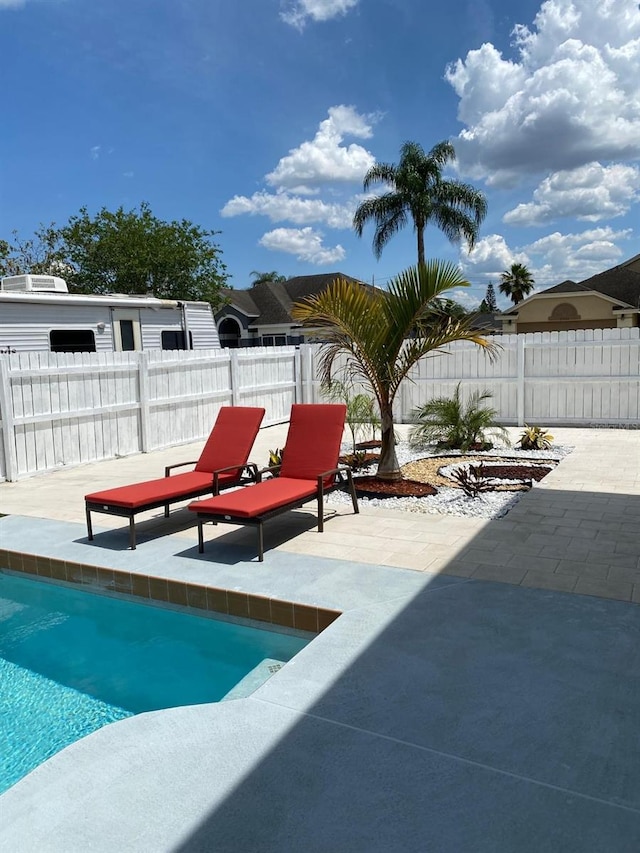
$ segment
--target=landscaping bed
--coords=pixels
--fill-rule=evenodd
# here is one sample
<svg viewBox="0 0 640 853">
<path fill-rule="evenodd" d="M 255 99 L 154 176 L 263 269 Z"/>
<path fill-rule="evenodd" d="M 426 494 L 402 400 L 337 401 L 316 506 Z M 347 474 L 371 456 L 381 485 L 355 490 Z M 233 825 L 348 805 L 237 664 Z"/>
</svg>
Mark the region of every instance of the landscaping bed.
<svg viewBox="0 0 640 853">
<path fill-rule="evenodd" d="M 404 480 L 388 482 L 375 479 L 377 464 L 376 454 L 366 453 L 366 463 L 354 471 L 354 478 L 359 496 L 364 504 L 421 513 L 439 513 L 473 517 L 496 518 L 505 515 L 517 502 L 522 494 L 544 478 L 573 448 L 556 446 L 548 450 L 529 451 L 497 446 L 486 452 L 463 452 L 448 451 L 444 454 L 433 449 L 416 450 L 404 441 L 395 446 Z M 453 477 L 456 470 L 483 463 L 488 490 L 474 497 L 467 496 Z M 328 499 L 339 504 L 351 500 L 345 493 L 335 492 Z M 349 454 L 345 453 L 343 459 L 348 460 Z"/>
</svg>

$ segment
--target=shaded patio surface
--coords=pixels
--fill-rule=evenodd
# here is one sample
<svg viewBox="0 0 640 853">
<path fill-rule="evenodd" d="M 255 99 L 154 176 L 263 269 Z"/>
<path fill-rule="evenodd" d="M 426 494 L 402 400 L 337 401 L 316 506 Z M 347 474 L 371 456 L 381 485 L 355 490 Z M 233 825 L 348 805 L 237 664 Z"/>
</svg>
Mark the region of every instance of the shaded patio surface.
<svg viewBox="0 0 640 853">
<path fill-rule="evenodd" d="M 93 545 L 87 543 L 75 492 L 67 491 L 64 511 L 80 517 L 61 519 L 60 497 L 47 517 L 38 501 L 39 484 L 71 476 L 94 489 L 109 484 L 96 465 L 0 487 L 2 511 L 16 512 L 25 486 L 31 486 L 31 518 L 19 514 L 0 520 L 0 547 L 146 572 L 337 609 L 344 614 L 249 698 L 140 715 L 103 728 L 51 758 L 0 798 L 0 849 L 27 851 L 426 851 L 638 851 L 640 847 L 640 615 L 638 588 L 640 569 L 640 431 L 586 430 L 556 431 L 559 443 L 576 445 L 576 450 L 502 520 L 492 522 L 369 510 L 356 517 L 341 509 L 317 535 L 306 512 L 292 513 L 268 531 L 265 564 L 256 563 L 252 530 L 207 530 L 207 553 L 198 556 L 193 528 L 176 514 L 169 535 L 157 537 L 159 519 L 143 523 L 137 552 L 126 551 L 126 532 L 110 517 Z M 330 545 L 342 552 L 322 553 Z"/>
</svg>

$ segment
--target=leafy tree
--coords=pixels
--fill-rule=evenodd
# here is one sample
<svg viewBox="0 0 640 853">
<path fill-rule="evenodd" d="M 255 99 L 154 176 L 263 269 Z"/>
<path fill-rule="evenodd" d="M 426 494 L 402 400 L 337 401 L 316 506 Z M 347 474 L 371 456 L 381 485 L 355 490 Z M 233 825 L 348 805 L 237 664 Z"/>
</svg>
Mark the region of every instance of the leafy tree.
<svg viewBox="0 0 640 853">
<path fill-rule="evenodd" d="M 0 239 L 0 273 L 1 277 L 25 274 L 40 274 L 66 276 L 67 270 L 63 258 L 60 234 L 54 223 L 47 226 L 41 224 L 33 238 L 24 240 L 20 238 L 17 231 L 12 232 L 13 244 Z"/>
<path fill-rule="evenodd" d="M 418 264 L 425 262 L 424 233 L 427 224 L 433 222 L 453 243 L 465 238 L 471 248 L 476 241 L 480 225 L 486 216 L 487 206 L 485 196 L 471 185 L 459 181 L 443 179 L 442 171 L 448 162 L 455 160 L 455 150 L 451 143 L 444 141 L 434 146 L 427 155 L 417 142 L 407 142 L 402 146 L 399 164 L 375 163 L 364 177 L 364 190 L 368 191 L 373 184 L 389 185 L 391 189 L 380 196 L 367 199 L 358 207 L 354 215 L 353 224 L 358 236 L 362 236 L 365 225 L 372 220 L 375 224 L 373 246 L 375 255 L 379 258 L 384 247 L 394 235 L 412 221 L 417 237 Z"/>
<path fill-rule="evenodd" d="M 446 317 L 433 303 L 454 287 L 469 286 L 455 265 L 436 261 L 408 269 L 391 280 L 386 291 L 365 287 L 353 281 L 338 278 L 324 291 L 295 304 L 292 310 L 294 319 L 317 330 L 323 343 L 319 364 L 320 378 L 325 387 L 331 384 L 335 368 L 349 382 L 361 383 L 371 389 L 377 401 L 381 420 L 382 446 L 377 476 L 382 479 L 401 479 L 401 474 L 395 450 L 393 419 L 393 403 L 401 383 L 415 363 L 425 355 L 441 352 L 443 347 L 456 340 L 470 340 L 491 354 L 497 348 L 478 332 L 470 328 L 470 318 Z M 342 368 L 338 368 L 336 360 L 342 355 L 346 357 Z"/>
<path fill-rule="evenodd" d="M 518 263 L 513 263 L 510 268 L 501 274 L 501 282 L 499 285 L 499 291 L 510 298 L 515 305 L 522 301 L 534 288 L 534 280 L 532 275 L 525 265 Z"/>
<path fill-rule="evenodd" d="M 159 298 L 209 301 L 215 305 L 221 303 L 220 288 L 226 284 L 226 267 L 221 258 L 221 248 L 210 239 L 218 232 L 205 230 L 187 220 L 166 222 L 154 217 L 147 203 L 142 203 L 139 211 L 126 211 L 121 207 L 113 213 L 104 208 L 92 219 L 84 207 L 63 228 L 56 228 L 55 224 L 40 227 L 33 238 L 22 241 L 14 231 L 14 245 L 0 240 L 0 271 L 3 276 L 27 273 L 60 275 L 67 280 L 71 290 L 87 293 L 119 292 L 129 294 L 152 293 Z"/>
<path fill-rule="evenodd" d="M 130 294 L 150 292 L 159 298 L 201 300 L 216 304 L 220 301 L 219 290 L 226 282 L 226 267 L 221 258 L 221 249 L 210 239 L 218 232 L 205 230 L 187 220 L 165 222 L 155 217 L 147 203 L 141 203 L 139 211 L 126 211 L 121 207 L 113 213 L 104 208 L 92 219 L 84 207 L 60 231 L 66 262 L 72 267 L 72 273 L 66 277 L 75 290 L 91 293 L 119 292 Z"/>
<path fill-rule="evenodd" d="M 287 277 L 278 273 L 276 271 L 262 272 L 254 270 L 250 274 L 255 278 L 252 282 L 252 286 L 258 284 L 269 282 L 283 282 L 287 281 Z"/>
</svg>

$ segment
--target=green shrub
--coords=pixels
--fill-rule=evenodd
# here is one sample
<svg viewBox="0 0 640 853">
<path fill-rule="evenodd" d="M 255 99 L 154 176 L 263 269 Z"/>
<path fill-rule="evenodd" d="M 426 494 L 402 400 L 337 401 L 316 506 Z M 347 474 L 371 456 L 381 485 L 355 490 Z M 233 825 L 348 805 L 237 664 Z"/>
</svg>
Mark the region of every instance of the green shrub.
<svg viewBox="0 0 640 853">
<path fill-rule="evenodd" d="M 551 447 L 551 443 L 554 437 L 546 431 L 546 428 L 534 426 L 529 426 L 525 425 L 524 431 L 517 442 L 521 449 L 526 450 L 544 450 Z"/>
<path fill-rule="evenodd" d="M 488 449 L 493 446 L 487 439 L 487 435 L 498 435 L 505 444 L 510 445 L 507 431 L 495 422 L 497 410 L 481 405 L 493 395 L 488 391 L 472 392 L 465 406 L 461 399 L 459 382 L 452 398 L 435 398 L 413 411 L 412 416 L 417 422 L 410 434 L 411 445 L 419 447 L 428 444 L 437 444 L 439 448 L 467 450 L 478 445 L 479 449 Z"/>
</svg>

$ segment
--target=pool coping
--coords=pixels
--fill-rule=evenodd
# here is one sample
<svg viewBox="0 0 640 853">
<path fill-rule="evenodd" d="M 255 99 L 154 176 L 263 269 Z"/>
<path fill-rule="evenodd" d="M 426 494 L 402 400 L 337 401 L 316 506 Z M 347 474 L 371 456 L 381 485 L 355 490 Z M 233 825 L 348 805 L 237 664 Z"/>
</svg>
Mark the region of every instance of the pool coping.
<svg viewBox="0 0 640 853">
<path fill-rule="evenodd" d="M 45 555 L 0 548 L 0 565 L 14 572 L 48 580 L 60 581 L 79 587 L 86 587 L 89 591 L 121 594 L 161 604 L 166 603 L 186 608 L 256 621 L 316 634 L 320 633 L 341 615 L 341 611 L 234 590 L 160 577 L 137 572 L 133 573 L 99 566 L 54 558 Z"/>
</svg>

